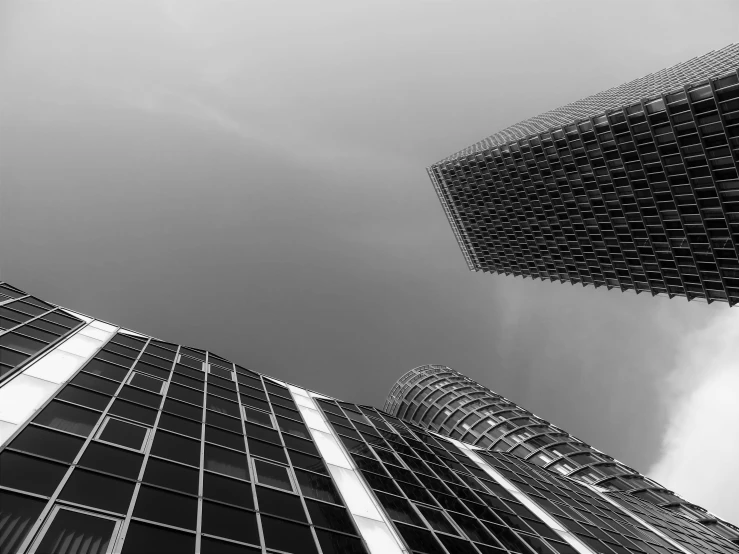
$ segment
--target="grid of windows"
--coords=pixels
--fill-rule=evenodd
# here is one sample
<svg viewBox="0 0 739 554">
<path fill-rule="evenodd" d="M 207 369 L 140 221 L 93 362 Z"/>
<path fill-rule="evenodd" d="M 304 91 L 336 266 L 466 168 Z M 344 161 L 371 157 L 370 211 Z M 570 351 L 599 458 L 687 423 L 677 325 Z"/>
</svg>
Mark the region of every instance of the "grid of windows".
<svg viewBox="0 0 739 554">
<path fill-rule="evenodd" d="M 83 324 L 83 321 L 60 309 L 5 283 L 0 283 L 0 383 L 7 379 L 17 367 L 62 339 Z"/>
<path fill-rule="evenodd" d="M 470 269 L 631 291 L 736 304 L 739 300 L 739 77 L 739 45 L 732 45 L 720 51 L 667 70 L 665 78 L 648 77 L 620 87 L 626 94 L 608 92 L 580 101 L 579 109 L 562 108 L 541 116 L 532 127 L 527 122 L 431 166 L 429 174 Z"/>
<path fill-rule="evenodd" d="M 539 466 L 569 477 L 613 491 L 626 491 L 645 501 L 668 508 L 709 526 L 713 529 L 733 539 L 739 538 L 739 528 L 718 519 L 698 506 L 690 503 L 629 467 L 586 444 L 546 421 L 447 366 L 428 366 L 416 367 L 401 377 L 391 389 L 384 409 L 390 413 L 428 429 L 475 446 L 497 452 L 508 452 Z"/>
<path fill-rule="evenodd" d="M 262 546 L 280 552 L 365 553 L 365 548 L 287 389 L 211 353 L 118 332 L 0 453 L 0 551 L 14 553 L 27 537 L 31 548 L 47 548 L 51 542 L 67 540 L 73 535 L 96 545 L 100 553 L 116 541 L 122 541 L 122 552 L 161 552 L 202 552 L 261 552 Z"/>
</svg>

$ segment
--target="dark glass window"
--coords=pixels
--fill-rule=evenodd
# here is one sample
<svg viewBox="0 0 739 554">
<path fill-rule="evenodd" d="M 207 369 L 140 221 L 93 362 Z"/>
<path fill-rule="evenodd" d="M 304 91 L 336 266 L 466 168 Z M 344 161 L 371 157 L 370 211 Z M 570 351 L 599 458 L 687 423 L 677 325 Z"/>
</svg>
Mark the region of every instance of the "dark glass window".
<svg viewBox="0 0 739 554">
<path fill-rule="evenodd" d="M 198 406 L 202 406 L 204 396 L 203 392 L 185 387 L 175 384 L 170 384 L 166 395 L 170 398 L 175 398 Z"/>
<path fill-rule="evenodd" d="M 78 326 L 81 322 L 79 319 L 69 316 L 61 314 L 58 310 L 45 315 L 44 318 L 60 325 L 64 326 L 68 328 L 73 328 Z"/>
<path fill-rule="evenodd" d="M 160 405 L 162 397 L 151 393 L 128 386 L 124 386 L 118 394 L 119 397 L 125 399 L 154 408 L 158 408 Z"/>
<path fill-rule="evenodd" d="M 91 442 L 87 447 L 80 460 L 79 465 L 85 467 L 133 479 L 137 479 L 143 460 L 143 455 L 136 453 L 95 442 Z"/>
<path fill-rule="evenodd" d="M 379 492 L 374 492 L 388 514 L 392 519 L 397 521 L 414 524 L 414 525 L 423 526 L 421 519 L 413 509 L 410 503 L 404 499 L 391 495 Z"/>
<path fill-rule="evenodd" d="M 205 430 L 205 440 L 217 444 L 245 452 L 245 444 L 243 435 L 229 432 L 212 426 L 206 425 Z"/>
<path fill-rule="evenodd" d="M 61 481 L 67 470 L 68 466 L 9 451 L 0 453 L 0 485 L 44 495 L 50 496 Z"/>
<path fill-rule="evenodd" d="M 257 481 L 262 484 L 280 488 L 285 490 L 292 491 L 293 489 L 291 481 L 289 477 L 289 469 L 285 466 L 275 464 L 261 460 L 254 460 L 254 463 L 256 471 Z"/>
<path fill-rule="evenodd" d="M 242 425 L 240 420 L 219 414 L 211 411 L 206 411 L 206 422 L 211 425 L 219 426 L 219 427 L 239 433 L 242 433 Z"/>
<path fill-rule="evenodd" d="M 319 455 L 319 454 L 313 442 L 288 435 L 283 435 L 283 440 L 286 446 L 304 452 L 315 455 Z"/>
<path fill-rule="evenodd" d="M 115 353 L 107 350 L 102 350 L 96 355 L 96 359 L 108 361 L 119 365 L 127 369 L 130 368 L 134 361 L 133 359 Z"/>
<path fill-rule="evenodd" d="M 130 383 L 131 385 L 142 388 L 155 393 L 160 394 L 164 383 L 162 380 L 154 378 L 142 373 L 134 372 L 131 378 Z"/>
<path fill-rule="evenodd" d="M 213 377 L 208 383 L 208 393 L 216 395 L 233 401 L 238 403 L 238 397 L 237 393 L 231 390 L 227 390 L 226 388 L 214 385 L 213 382 Z"/>
<path fill-rule="evenodd" d="M 370 486 L 374 489 L 399 495 L 400 493 L 395 483 L 392 479 L 375 474 L 370 472 L 362 471 L 362 474 Z"/>
<path fill-rule="evenodd" d="M 119 387 L 119 383 L 105 378 L 95 376 L 82 371 L 70 382 L 73 384 L 106 394 L 113 395 Z"/>
<path fill-rule="evenodd" d="M 262 390 L 258 390 L 252 387 L 243 384 L 239 384 L 238 389 L 242 395 L 248 395 L 256 398 L 262 400 L 267 400 L 267 395 Z"/>
<path fill-rule="evenodd" d="M 260 541 L 256 518 L 256 514 L 250 511 L 242 510 L 211 502 L 203 501 L 202 526 L 202 532 L 249 543 L 259 545 Z"/>
<path fill-rule="evenodd" d="M 175 372 L 172 376 L 171 383 L 177 383 L 183 385 L 202 391 L 204 388 L 204 382 L 181 375 Z"/>
<path fill-rule="evenodd" d="M 457 538 L 445 535 L 439 535 L 438 537 L 450 553 L 451 552 L 462 554 L 477 554 L 477 550 L 467 541 Z M 546 551 L 541 551 L 547 554 L 551 554 Z"/>
<path fill-rule="evenodd" d="M 277 405 L 280 406 L 297 411 L 296 405 L 290 400 L 285 399 L 281 397 L 273 395 L 269 395 L 270 401 L 273 405 Z"/>
<path fill-rule="evenodd" d="M 191 358 L 186 356 L 181 356 L 179 362 L 181 364 L 194 369 L 198 370 L 202 370 L 202 362 Z"/>
<path fill-rule="evenodd" d="M 264 411 L 270 411 L 270 407 L 268 403 L 264 401 L 254 398 L 250 396 L 242 394 L 241 399 L 242 404 L 263 410 Z"/>
<path fill-rule="evenodd" d="M 166 361 L 157 359 L 144 354 L 141 359 L 146 361 L 139 361 L 136 365 L 134 369 L 139 372 L 143 372 L 152 376 L 165 380 L 169 378 L 170 372 L 169 365 Z"/>
<path fill-rule="evenodd" d="M 0 536 L 0 553 L 15 554 L 46 504 L 46 500 L 41 500 L 6 491 L 0 490 Z"/>
<path fill-rule="evenodd" d="M 258 486 L 256 489 L 260 512 L 267 513 L 299 521 L 307 522 L 303 507 L 299 497 L 291 494 L 285 493 L 272 489 Z"/>
<path fill-rule="evenodd" d="M 301 418 L 299 412 L 288 409 L 276 404 L 273 404 L 273 409 L 276 414 L 284 416 L 290 418 L 300 420 Z"/>
<path fill-rule="evenodd" d="M 96 516 L 67 509 L 59 509 L 56 513 L 52 522 L 45 534 L 36 552 L 41 553 L 81 552 L 75 547 L 79 544 L 84 545 L 95 545 L 95 552 L 105 552 L 108 548 L 117 524 L 115 520 Z M 69 551 L 66 546 L 72 546 Z"/>
<path fill-rule="evenodd" d="M 293 420 L 282 417 L 277 417 L 278 424 L 281 431 L 287 433 L 291 433 L 298 436 L 305 438 L 310 438 L 308 430 L 303 424 Z"/>
<path fill-rule="evenodd" d="M 37 328 L 31 324 L 27 324 L 18 330 L 23 334 L 39 340 L 45 342 L 50 343 L 55 341 L 59 336 L 59 335 L 42 330 Z"/>
<path fill-rule="evenodd" d="M 144 341 L 124 334 L 118 333 L 111 340 L 113 341 L 134 349 L 139 352 L 144 346 Z"/>
<path fill-rule="evenodd" d="M 263 532 L 265 539 L 265 543 L 267 547 L 292 553 L 304 554 L 317 552 L 312 535 L 308 526 L 282 520 L 267 516 L 262 516 L 261 519 Z"/>
<path fill-rule="evenodd" d="M 196 498 L 142 485 L 138 493 L 133 513 L 134 517 L 150 520 L 188 529 L 195 529 L 197 521 L 197 502 Z"/>
<path fill-rule="evenodd" d="M 149 425 L 153 425 L 156 419 L 157 411 L 135 404 L 122 400 L 115 400 L 108 413 L 114 415 Z"/>
<path fill-rule="evenodd" d="M 281 462 L 287 463 L 287 459 L 283 448 L 272 444 L 250 438 L 248 438 L 249 451 L 252 456 L 258 456 Z"/>
<path fill-rule="evenodd" d="M 249 479 L 249 475 L 247 463 L 247 459 L 245 454 L 236 452 L 208 444 L 205 444 L 204 469 L 243 479 Z"/>
<path fill-rule="evenodd" d="M 205 376 L 201 371 L 195 370 L 179 364 L 174 367 L 175 374 L 180 374 L 191 378 L 200 381 L 205 381 Z"/>
<path fill-rule="evenodd" d="M 200 462 L 200 443 L 183 437 L 162 431 L 157 431 L 154 440 L 151 452 L 154 455 L 192 465 L 199 466 Z"/>
<path fill-rule="evenodd" d="M 118 366 L 97 359 L 93 359 L 83 368 L 85 372 L 115 380 L 119 382 L 123 380 L 127 374 L 128 370 Z"/>
<path fill-rule="evenodd" d="M 206 471 L 203 475 L 203 497 L 251 509 L 254 509 L 254 504 L 251 486 L 246 482 L 236 480 L 218 475 L 212 474 Z"/>
<path fill-rule="evenodd" d="M 296 451 L 290 450 L 289 452 L 289 456 L 294 466 L 311 471 L 327 474 L 329 473 L 322 459 L 318 457 L 307 455 Z"/>
<path fill-rule="evenodd" d="M 489 542 L 489 535 L 481 525 L 475 519 L 451 512 L 450 515 L 459 526 L 471 540 L 481 542 Z"/>
<path fill-rule="evenodd" d="M 28 354 L 33 354 L 45 347 L 47 343 L 26 337 L 16 333 L 7 333 L 0 338 L 0 345 Z"/>
<path fill-rule="evenodd" d="M 56 398 L 64 400 L 92 408 L 98 410 L 103 410 L 107 405 L 111 397 L 96 393 L 71 385 L 67 385 L 57 396 Z"/>
<path fill-rule="evenodd" d="M 166 413 L 162 413 L 159 422 L 159 428 L 170 430 L 179 433 L 198 439 L 200 439 L 202 430 L 202 425 L 199 423 L 173 416 Z M 168 404 L 165 401 L 165 410 Z"/>
<path fill-rule="evenodd" d="M 105 350 L 131 358 L 136 358 L 139 352 L 137 349 L 133 349 L 115 342 L 111 341 L 105 345 Z"/>
<path fill-rule="evenodd" d="M 262 552 L 261 548 L 254 548 L 238 544 L 223 541 L 204 536 L 201 539 L 201 547 L 200 554 L 261 554 Z"/>
<path fill-rule="evenodd" d="M 66 334 L 70 330 L 67 328 L 48 321 L 43 318 L 41 319 L 37 319 L 32 322 L 34 326 L 57 335 L 62 335 Z"/>
<path fill-rule="evenodd" d="M 199 483 L 199 474 L 198 470 L 152 458 L 148 461 L 143 480 L 145 482 L 187 493 L 197 495 Z"/>
<path fill-rule="evenodd" d="M 266 412 L 252 408 L 248 406 L 243 406 L 244 414 L 246 421 L 257 423 L 271 427 L 273 427 L 272 419 L 270 414 Z"/>
<path fill-rule="evenodd" d="M 269 381 L 265 380 L 265 387 L 267 391 L 271 393 L 280 395 L 287 398 L 292 397 L 288 389 L 279 385 L 273 383 Z"/>
<path fill-rule="evenodd" d="M 408 545 L 414 552 L 418 552 L 426 554 L 444 554 L 444 551 L 431 532 L 402 524 L 395 524 L 398 530 Z"/>
<path fill-rule="evenodd" d="M 231 372 L 221 369 L 220 368 L 215 366 L 211 366 L 210 371 L 211 374 L 225 379 L 230 379 L 231 377 Z"/>
<path fill-rule="evenodd" d="M 84 436 L 88 436 L 99 419 L 100 413 L 56 401 L 52 401 L 33 421 L 39 424 L 44 425 L 72 433 Z"/>
<path fill-rule="evenodd" d="M 60 499 L 123 514 L 127 511 L 134 489 L 134 483 L 106 476 L 77 468 L 72 473 L 65 485 L 59 497 Z"/>
<path fill-rule="evenodd" d="M 51 458 L 71 463 L 78 453 L 85 441 L 76 437 L 29 425 L 11 442 L 10 447 L 32 453 Z"/>
<path fill-rule="evenodd" d="M 331 505 L 306 499 L 306 504 L 312 521 L 315 525 L 343 532 L 357 534 L 348 511 L 344 508 Z"/>
<path fill-rule="evenodd" d="M 202 408 L 174 400 L 170 398 L 166 398 L 162 409 L 167 412 L 191 419 L 195 421 L 202 421 Z"/>
<path fill-rule="evenodd" d="M 249 437 L 262 439 L 274 444 L 280 445 L 280 437 L 278 432 L 271 429 L 266 428 L 262 426 L 249 423 L 245 423 L 245 434 Z"/>
<path fill-rule="evenodd" d="M 122 554 L 129 554 L 155 553 L 160 554 L 181 554 L 195 551 L 195 534 L 184 533 L 161 527 L 135 521 L 131 521 L 128 529 L 123 547 Z"/>
<path fill-rule="evenodd" d="M 234 417 L 240 417 L 238 404 L 213 395 L 207 394 L 207 408 L 216 412 Z"/>
<path fill-rule="evenodd" d="M 175 352 L 150 343 L 145 350 L 146 353 L 155 355 L 166 360 L 170 362 L 174 360 Z"/>
<path fill-rule="evenodd" d="M 147 428 L 128 422 L 111 418 L 107 418 L 98 437 L 99 440 L 142 451 L 147 434 Z"/>
<path fill-rule="evenodd" d="M 338 504 L 342 503 L 333 483 L 329 477 L 324 476 L 298 470 L 294 470 L 303 495 L 309 497 Z"/>
<path fill-rule="evenodd" d="M 386 473 L 381 463 L 374 459 L 363 456 L 356 454 L 352 454 L 352 458 L 353 458 L 358 468 L 378 474 L 386 477 Z"/>
<path fill-rule="evenodd" d="M 457 535 L 459 534 L 452 524 L 447 518 L 443 512 L 435 509 L 423 506 L 418 506 L 419 509 L 430 526 L 434 530 Z"/>
<path fill-rule="evenodd" d="M 362 541 L 357 538 L 317 529 L 316 532 L 323 554 L 366 554 L 367 552 Z"/>
</svg>

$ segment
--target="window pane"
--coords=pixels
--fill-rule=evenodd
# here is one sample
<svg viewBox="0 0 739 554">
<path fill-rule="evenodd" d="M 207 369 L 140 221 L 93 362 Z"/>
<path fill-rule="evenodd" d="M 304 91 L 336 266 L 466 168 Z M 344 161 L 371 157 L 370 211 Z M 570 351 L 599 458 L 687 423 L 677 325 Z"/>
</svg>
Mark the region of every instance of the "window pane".
<svg viewBox="0 0 739 554">
<path fill-rule="evenodd" d="M 47 457 L 71 463 L 78 453 L 85 441 L 76 437 L 29 425 L 11 442 L 10 447 Z"/>
<path fill-rule="evenodd" d="M 238 433 L 242 432 L 241 420 L 229 417 L 210 411 L 206 411 L 206 422 L 212 425 L 215 425 Z"/>
<path fill-rule="evenodd" d="M 191 494 L 198 494 L 198 488 L 199 474 L 198 470 L 152 458 L 148 461 L 143 481 Z"/>
<path fill-rule="evenodd" d="M 342 504 L 338 494 L 330 478 L 320 475 L 310 473 L 299 470 L 295 470 L 296 476 L 302 492 L 305 496 L 338 504 Z"/>
<path fill-rule="evenodd" d="M 46 501 L 24 496 L 6 491 L 0 489 L 0 551 L 4 554 L 15 554 L 46 504 Z"/>
<path fill-rule="evenodd" d="M 398 497 L 378 492 L 374 492 L 391 519 L 420 526 L 424 526 L 421 519 L 406 500 Z"/>
<path fill-rule="evenodd" d="M 202 421 L 202 408 L 182 402 L 168 398 L 165 401 L 162 409 L 167 412 L 171 413 L 197 421 Z"/>
<path fill-rule="evenodd" d="M 143 388 L 147 390 L 158 394 L 161 393 L 162 386 L 164 383 L 164 381 L 150 377 L 144 374 L 135 372 L 132 377 L 130 384 L 139 387 Z"/>
<path fill-rule="evenodd" d="M 144 455 L 102 444 L 97 442 L 91 442 L 87 447 L 78 465 L 85 467 L 133 479 L 139 478 L 138 477 Z"/>
<path fill-rule="evenodd" d="M 317 457 L 311 456 L 295 451 L 289 450 L 289 456 L 292 462 L 293 466 L 320 473 L 328 474 L 328 471 L 322 459 Z"/>
<path fill-rule="evenodd" d="M 277 420 L 281 431 L 299 436 L 305 438 L 311 438 L 307 429 L 303 424 L 293 420 L 282 417 L 278 417 Z"/>
<path fill-rule="evenodd" d="M 57 396 L 57 398 L 92 408 L 98 410 L 103 410 L 107 405 L 110 400 L 110 397 L 105 395 L 89 391 L 72 385 L 67 385 Z"/>
<path fill-rule="evenodd" d="M 154 408 L 159 408 L 161 401 L 161 396 L 150 393 L 128 386 L 124 386 L 118 394 L 119 397 L 141 404 Z"/>
<path fill-rule="evenodd" d="M 419 509 L 433 530 L 444 532 L 457 535 L 459 534 L 451 523 L 441 511 L 422 506 L 419 506 Z"/>
<path fill-rule="evenodd" d="M 319 455 L 319 454 L 314 444 L 310 441 L 302 439 L 288 435 L 283 435 L 283 441 L 287 447 L 296 449 L 310 454 Z"/>
<path fill-rule="evenodd" d="M 293 491 L 287 467 L 259 460 L 254 460 L 257 475 L 257 479 L 259 483 L 272 486 L 286 490 Z"/>
<path fill-rule="evenodd" d="M 202 425 L 193 421 L 188 420 L 173 416 L 166 413 L 162 413 L 158 424 L 159 428 L 167 429 L 179 433 L 198 439 L 200 439 L 202 431 Z M 165 410 L 168 404 L 165 401 Z"/>
<path fill-rule="evenodd" d="M 279 432 L 266 427 L 247 422 L 245 424 L 244 431 L 247 436 L 254 438 L 262 439 L 273 444 L 277 445 L 281 444 Z"/>
<path fill-rule="evenodd" d="M 202 391 L 204 388 L 204 382 L 181 375 L 175 372 L 172 376 L 171 382 L 180 384 Z"/>
<path fill-rule="evenodd" d="M 116 419 L 108 418 L 99 437 L 100 440 L 116 444 L 137 450 L 142 450 L 147 432 L 146 428 L 135 424 Z"/>
<path fill-rule="evenodd" d="M 247 508 L 254 509 L 254 504 L 251 487 L 248 482 L 239 481 L 207 472 L 203 473 L 203 496 L 209 498 Z"/>
<path fill-rule="evenodd" d="M 170 373 L 169 368 L 164 368 L 159 365 L 146 363 L 139 361 L 134 368 L 138 372 L 142 372 L 157 378 L 164 380 L 168 379 Z"/>
<path fill-rule="evenodd" d="M 224 474 L 243 479 L 249 479 L 249 475 L 246 455 L 208 444 L 205 444 L 204 468 L 215 472 Z"/>
<path fill-rule="evenodd" d="M 205 430 L 205 440 L 211 442 L 241 451 L 245 451 L 245 443 L 243 435 L 229 432 L 218 428 L 206 425 Z"/>
<path fill-rule="evenodd" d="M 202 532 L 258 545 L 260 544 L 256 515 L 252 512 L 238 509 L 206 501 L 203 501 Z"/>
<path fill-rule="evenodd" d="M 45 347 L 47 343 L 33 339 L 14 333 L 8 333 L 0 337 L 0 345 L 5 346 L 26 354 L 33 354 Z"/>
<path fill-rule="evenodd" d="M 135 483 L 101 475 L 77 468 L 72 473 L 65 485 L 59 497 L 61 499 L 118 513 L 125 513 L 130 503 Z"/>
<path fill-rule="evenodd" d="M 149 425 L 153 425 L 156 419 L 157 411 L 135 404 L 122 400 L 116 399 L 109 410 L 109 414 L 115 415 Z"/>
<path fill-rule="evenodd" d="M 181 554 L 195 551 L 195 534 L 190 534 L 143 523 L 132 521 L 129 526 L 123 547 L 122 554 L 139 554 L 147 552 L 162 554 Z"/>
<path fill-rule="evenodd" d="M 401 524 L 397 524 L 396 527 L 401 534 L 405 541 L 412 550 L 422 552 L 428 554 L 444 554 L 444 551 L 436 540 L 434 536 L 431 532 Z"/>
<path fill-rule="evenodd" d="M 118 388 L 119 384 L 116 382 L 109 379 L 92 375 L 82 371 L 70 382 L 73 384 L 109 395 L 113 395 Z"/>
<path fill-rule="evenodd" d="M 461 554 L 477 554 L 477 552 L 470 543 L 461 539 L 443 535 L 438 535 L 439 538 L 449 551 Z M 545 554 L 549 554 L 545 549 Z"/>
<path fill-rule="evenodd" d="M 238 402 L 238 397 L 236 393 L 223 387 L 216 386 L 212 383 L 214 379 L 211 378 L 211 380 L 209 380 L 208 393 L 216 395 L 235 402 Z"/>
<path fill-rule="evenodd" d="M 307 522 L 306 515 L 299 497 L 294 495 L 277 491 L 273 489 L 258 486 L 256 489 L 260 512 L 273 514 L 278 516 L 300 521 Z"/>
<path fill-rule="evenodd" d="M 203 536 L 201 540 L 201 554 L 261 554 L 262 552 L 261 548 L 254 548 L 242 545 L 227 542 Z"/>
<path fill-rule="evenodd" d="M 112 538 L 116 525 L 116 521 L 66 509 L 60 509 L 56 514 L 53 521 L 46 532 L 36 552 L 40 553 L 63 554 L 70 552 L 79 552 L 88 548 L 90 552 L 106 552 Z M 78 545 L 79 550 L 74 547 Z"/>
<path fill-rule="evenodd" d="M 167 524 L 188 529 L 195 529 L 197 521 L 197 499 L 183 495 L 142 485 L 138 493 L 133 515 L 140 518 Z"/>
<path fill-rule="evenodd" d="M 109 378 L 119 382 L 123 380 L 128 372 L 128 370 L 120 367 L 97 359 L 92 359 L 84 368 L 85 372 Z"/>
<path fill-rule="evenodd" d="M 317 529 L 316 532 L 323 554 L 366 554 L 367 552 L 361 540 L 357 538 Z"/>
<path fill-rule="evenodd" d="M 306 504 L 312 521 L 315 525 L 343 532 L 357 534 L 348 511 L 344 508 L 306 499 Z"/>
<path fill-rule="evenodd" d="M 9 451 L 5 451 L 0 454 L 0 485 L 44 495 L 50 496 L 61 481 L 69 466 L 47 461 Z"/>
<path fill-rule="evenodd" d="M 66 404 L 57 401 L 53 401 L 33 420 L 39 424 L 44 425 L 72 433 L 84 436 L 88 436 L 99 419 L 100 413 Z"/>
<path fill-rule="evenodd" d="M 287 463 L 287 459 L 283 448 L 261 441 L 248 438 L 249 452 L 252 456 L 258 456 L 270 459 Z"/>
<path fill-rule="evenodd" d="M 161 431 L 157 431 L 151 451 L 153 455 L 196 466 L 200 466 L 200 443 L 180 436 Z"/>
<path fill-rule="evenodd" d="M 239 417 L 239 406 L 235 403 L 209 394 L 207 397 L 207 408 L 216 412 L 234 417 Z"/>
<path fill-rule="evenodd" d="M 256 408 L 266 411 L 271 411 L 268 403 L 264 401 L 257 399 L 247 395 L 241 394 L 241 400 L 242 404 Z"/>
<path fill-rule="evenodd" d="M 203 392 L 174 384 L 170 384 L 167 394 L 168 398 L 175 398 L 201 407 L 203 403 Z"/>
<path fill-rule="evenodd" d="M 317 552 L 312 535 L 308 526 L 277 519 L 267 516 L 262 516 L 261 519 L 266 547 L 288 552 L 301 554 Z"/>
<path fill-rule="evenodd" d="M 246 421 L 257 423 L 271 427 L 273 426 L 270 414 L 247 406 L 243 406 L 244 413 Z"/>
</svg>

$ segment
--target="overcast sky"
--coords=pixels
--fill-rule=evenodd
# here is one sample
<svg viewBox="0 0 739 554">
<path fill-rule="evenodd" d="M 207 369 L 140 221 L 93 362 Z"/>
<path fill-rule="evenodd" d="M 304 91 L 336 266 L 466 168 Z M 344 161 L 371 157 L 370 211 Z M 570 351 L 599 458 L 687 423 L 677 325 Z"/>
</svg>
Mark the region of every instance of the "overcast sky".
<svg viewBox="0 0 739 554">
<path fill-rule="evenodd" d="M 469 272 L 424 170 L 428 165 L 517 121 L 737 41 L 739 2 L 703 0 L 701 12 L 711 18 L 696 20 L 695 2 L 489 1 L 245 2 L 158 0 L 40 2 L 11 0 L 0 5 L 0 266 L 1 278 L 49 301 L 160 338 L 207 349 L 266 374 L 349 400 L 381 407 L 393 382 L 405 371 L 425 363 L 448 364 L 734 523 L 739 523 L 738 441 L 726 439 L 739 424 L 735 393 L 739 388 L 739 313 L 722 304 L 709 305 Z"/>
</svg>

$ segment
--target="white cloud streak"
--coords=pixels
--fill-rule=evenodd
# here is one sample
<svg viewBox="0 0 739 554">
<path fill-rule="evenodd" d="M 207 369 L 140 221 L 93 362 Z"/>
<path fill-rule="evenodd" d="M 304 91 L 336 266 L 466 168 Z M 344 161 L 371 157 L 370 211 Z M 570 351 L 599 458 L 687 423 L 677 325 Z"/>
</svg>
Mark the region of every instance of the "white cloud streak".
<svg viewBox="0 0 739 554">
<path fill-rule="evenodd" d="M 727 310 L 716 317 L 708 326 L 677 338 L 681 344 L 677 364 L 672 373 L 665 391 L 664 401 L 671 406 L 668 425 L 663 441 L 661 456 L 648 473 L 654 479 L 673 490 L 688 500 L 701 506 L 732 523 L 739 523 L 739 471 L 739 439 L 739 399 L 739 311 Z"/>
</svg>

